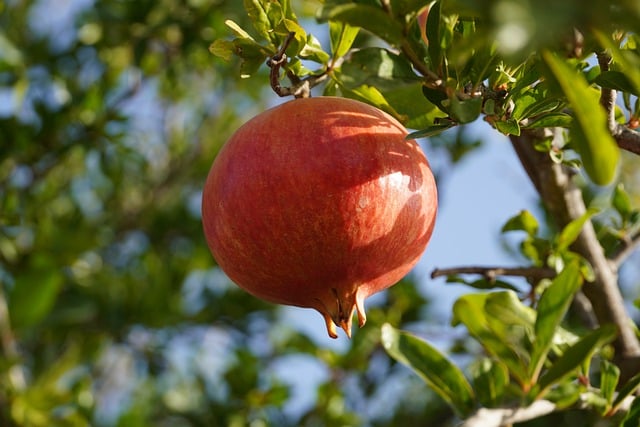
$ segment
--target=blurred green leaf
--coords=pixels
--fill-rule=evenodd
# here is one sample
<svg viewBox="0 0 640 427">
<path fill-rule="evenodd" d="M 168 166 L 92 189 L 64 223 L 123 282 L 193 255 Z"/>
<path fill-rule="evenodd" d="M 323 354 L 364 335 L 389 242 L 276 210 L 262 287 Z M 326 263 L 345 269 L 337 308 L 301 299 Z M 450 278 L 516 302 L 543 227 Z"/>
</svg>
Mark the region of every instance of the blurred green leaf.
<svg viewBox="0 0 640 427">
<path fill-rule="evenodd" d="M 605 185 L 611 182 L 615 174 L 620 156 L 618 147 L 608 130 L 606 115 L 600 106 L 597 94 L 593 92 L 582 75 L 578 73 L 564 61 L 546 50 L 543 56 L 554 77 L 560 85 L 572 108 L 576 119 L 571 129 L 571 137 L 576 149 L 580 154 L 585 169 L 591 179 L 598 185 Z"/>
<path fill-rule="evenodd" d="M 18 276 L 9 295 L 9 312 L 12 326 L 16 328 L 24 328 L 33 326 L 43 320 L 49 313 L 53 307 L 64 280 L 63 274 L 50 258 L 41 255 L 32 260 L 29 269 Z"/>
<path fill-rule="evenodd" d="M 586 222 L 599 211 L 597 209 L 589 208 L 586 212 L 579 217 L 575 219 L 565 226 L 559 235 L 556 243 L 557 247 L 557 251 L 561 252 L 566 250 L 579 236 Z"/>
<path fill-rule="evenodd" d="M 522 210 L 521 212 L 514 216 L 508 219 L 501 229 L 502 232 L 513 231 L 525 231 L 529 236 L 534 237 L 537 233 L 539 227 L 538 222 L 534 216 L 527 210 Z"/>
<path fill-rule="evenodd" d="M 384 348 L 394 359 L 410 367 L 424 379 L 430 387 L 442 398 L 453 406 L 458 413 L 463 416 L 469 415 L 475 404 L 473 390 L 461 370 L 437 350 L 426 342 L 410 334 L 397 330 L 387 323 L 382 326 L 381 337 Z"/>
<path fill-rule="evenodd" d="M 611 201 L 614 208 L 620 215 L 624 220 L 628 218 L 631 214 L 632 210 L 631 200 L 629 194 L 625 191 L 623 183 L 618 183 L 613 190 L 612 197 Z"/>
</svg>

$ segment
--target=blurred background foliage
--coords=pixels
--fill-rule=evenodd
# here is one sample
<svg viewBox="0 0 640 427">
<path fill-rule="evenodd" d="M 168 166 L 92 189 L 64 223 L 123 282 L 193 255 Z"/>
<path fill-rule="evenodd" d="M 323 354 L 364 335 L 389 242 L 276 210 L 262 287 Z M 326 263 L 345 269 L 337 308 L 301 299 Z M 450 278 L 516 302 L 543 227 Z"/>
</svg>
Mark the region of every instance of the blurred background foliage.
<svg viewBox="0 0 640 427">
<path fill-rule="evenodd" d="M 207 50 L 214 40 L 228 38 L 227 18 L 246 28 L 252 27 L 241 2 L 236 0 L 0 0 L 0 426 L 291 426 L 371 426 L 452 425 L 453 413 L 419 378 L 391 360 L 380 346 L 380 326 L 384 323 L 408 327 L 429 317 L 430 304 L 409 279 L 370 301 L 367 327 L 336 347 L 318 346 L 306 328 L 296 326 L 288 310 L 264 303 L 234 287 L 216 267 L 202 236 L 200 217 L 201 188 L 214 156 L 229 135 L 244 121 L 274 102 L 265 66 L 249 79 L 239 79 L 240 60 L 224 63 Z M 612 20 L 631 27 L 640 22 L 640 8 L 635 0 L 620 1 L 626 14 L 595 13 L 581 1 L 450 0 L 444 6 L 482 18 L 488 25 L 479 29 L 481 38 L 503 41 L 501 53 L 517 62 L 525 51 L 560 42 L 568 24 L 604 27 Z M 451 165 L 482 144 L 462 127 L 432 140 L 431 149 L 444 151 Z M 638 171 L 636 157 L 627 156 L 621 170 L 634 206 L 638 206 Z M 321 1 L 294 0 L 295 11 L 307 30 L 317 36 L 314 17 Z M 482 351 L 465 337 L 447 336 L 448 342 L 463 362 Z M 378 44 L 362 31 L 355 46 Z M 524 38 L 508 38 L 514 28 L 524 28 Z M 314 390 L 296 388 L 302 377 Z M 533 22 L 546 22 L 548 27 L 528 27 Z"/>
<path fill-rule="evenodd" d="M 169 426 L 406 425 L 434 414 L 450 414 L 441 404 L 424 405 L 431 398 L 418 379 L 386 358 L 378 342 L 378 327 L 387 317 L 380 308 L 369 311 L 370 327 L 358 334 L 348 347 L 338 350 L 317 347 L 310 336 L 274 319 L 281 317 L 280 308 L 263 303 L 234 287 L 216 268 L 202 236 L 199 210 L 202 183 L 218 148 L 243 121 L 265 108 L 267 84 L 266 70 L 250 79 L 237 79 L 238 63 L 224 64 L 209 53 L 208 46 L 214 39 L 227 37 L 226 18 L 248 25 L 242 2 L 231 0 L 150 1 L 92 0 L 0 1 L 0 426 Z M 399 323 L 414 321 L 423 316 L 424 300 L 412 286 L 401 286 L 389 293 L 387 309 Z M 296 400 L 290 377 L 316 373 L 317 394 Z M 301 16 L 314 13 L 315 2 L 299 2 L 296 9 Z"/>
</svg>

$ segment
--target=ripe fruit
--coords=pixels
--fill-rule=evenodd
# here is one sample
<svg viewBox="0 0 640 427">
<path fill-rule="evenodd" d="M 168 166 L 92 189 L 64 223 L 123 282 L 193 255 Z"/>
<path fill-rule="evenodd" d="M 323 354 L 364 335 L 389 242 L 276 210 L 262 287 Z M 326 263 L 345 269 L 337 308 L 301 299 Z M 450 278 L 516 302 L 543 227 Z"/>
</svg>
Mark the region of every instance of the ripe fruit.
<svg viewBox="0 0 640 427">
<path fill-rule="evenodd" d="M 363 302 L 367 297 L 396 283 L 415 265 L 430 239 L 437 209 L 437 196 L 435 182 L 426 158 L 415 141 L 405 139 L 406 131 L 399 122 L 380 110 L 358 101 L 332 97 L 317 97 L 292 100 L 262 113 L 239 128 L 222 149 L 213 163 L 204 187 L 202 209 L 204 230 L 208 244 L 219 265 L 235 283 L 253 295 L 271 302 L 317 309 L 324 317 L 330 337 L 337 338 L 336 324 L 350 336 L 353 313 L 357 310 L 361 327 L 366 320 Z"/>
</svg>

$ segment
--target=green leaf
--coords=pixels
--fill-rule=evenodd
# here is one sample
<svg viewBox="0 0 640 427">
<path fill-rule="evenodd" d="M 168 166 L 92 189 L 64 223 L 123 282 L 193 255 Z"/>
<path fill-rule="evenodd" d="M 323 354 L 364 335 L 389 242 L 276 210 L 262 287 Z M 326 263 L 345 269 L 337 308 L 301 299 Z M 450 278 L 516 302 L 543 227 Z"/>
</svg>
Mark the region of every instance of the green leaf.
<svg viewBox="0 0 640 427">
<path fill-rule="evenodd" d="M 593 331 L 592 331 L 566 350 L 541 377 L 538 383 L 540 390 L 539 397 L 543 394 L 552 386 L 560 382 L 566 377 L 573 373 L 586 361 L 591 358 L 593 353 L 614 339 L 617 334 L 617 330 L 615 326 L 611 325 L 605 325 Z"/>
<path fill-rule="evenodd" d="M 509 231 L 525 231 L 529 236 L 534 237 L 537 233 L 539 225 L 537 220 L 530 212 L 526 210 L 522 210 L 520 213 L 510 218 L 504 225 L 501 230 L 503 233 Z"/>
<path fill-rule="evenodd" d="M 482 112 L 482 97 L 477 97 L 459 100 L 455 94 L 449 98 L 449 112 L 453 120 L 461 124 L 469 123 L 476 120 Z"/>
<path fill-rule="evenodd" d="M 607 118 L 599 103 L 599 99 L 596 93 L 590 88 L 583 75 L 579 73 L 564 61 L 545 50 L 543 54 L 545 61 L 567 98 L 575 116 L 571 132 L 571 139 L 580 155 L 587 174 L 597 185 L 606 185 L 614 178 L 620 154 L 619 149 L 607 127 Z"/>
<path fill-rule="evenodd" d="M 393 45 L 399 45 L 403 37 L 403 29 L 401 24 L 390 16 L 381 8 L 366 4 L 353 3 L 337 4 L 327 2 L 322 8 L 318 17 L 319 21 L 330 21 L 343 22 L 351 26 L 365 29 Z"/>
<path fill-rule="evenodd" d="M 449 129 L 456 125 L 452 122 L 448 122 L 448 123 L 432 125 L 418 131 L 413 132 L 408 135 L 407 138 L 412 139 L 434 136 L 439 134 L 448 129 Z"/>
<path fill-rule="evenodd" d="M 226 26 L 233 31 L 236 36 L 242 39 L 247 39 L 254 40 L 252 36 L 239 26 L 238 24 L 231 20 L 226 20 L 225 23 Z"/>
<path fill-rule="evenodd" d="M 527 129 L 545 128 L 552 127 L 558 127 L 569 128 L 573 122 L 573 118 L 569 115 L 565 113 L 549 113 L 541 116 L 533 120 L 523 127 Z"/>
<path fill-rule="evenodd" d="M 620 389 L 613 402 L 611 411 L 615 412 L 628 396 L 630 396 L 636 392 L 640 387 L 640 373 L 638 373 L 624 384 Z"/>
<path fill-rule="evenodd" d="M 517 98 L 517 102 L 521 102 L 522 98 L 535 100 L 521 108 L 520 113 L 516 115 L 516 109 L 514 109 L 514 117 L 519 120 L 527 118 L 533 118 L 540 115 L 552 112 L 558 109 L 561 105 L 560 101 L 555 99 L 550 99 L 544 96 L 548 94 L 540 94 L 536 93 L 536 96 L 543 97 L 542 99 L 538 99 L 530 95 L 529 97 L 525 96 Z"/>
<path fill-rule="evenodd" d="M 273 36 L 273 25 L 271 19 L 273 19 L 273 14 L 271 5 L 274 5 L 273 9 L 276 9 L 275 5 L 278 3 L 266 2 L 259 0 L 244 0 L 244 7 L 254 27 L 260 36 L 267 40 L 274 41 Z M 278 7 L 280 11 L 279 19 L 276 20 L 276 23 L 283 19 L 282 10 Z"/>
<path fill-rule="evenodd" d="M 441 38 L 441 1 L 436 1 L 430 8 L 426 25 L 426 34 L 429 41 L 428 50 L 431 63 L 436 70 L 439 70 L 443 59 L 443 54 Z"/>
<path fill-rule="evenodd" d="M 594 82 L 602 87 L 633 94 L 637 96 L 640 95 L 640 93 L 628 76 L 626 74 L 619 71 L 604 71 L 595 78 Z"/>
<path fill-rule="evenodd" d="M 372 105 L 388 113 L 402 121 L 404 120 L 400 116 L 389 103 L 384 96 L 375 86 L 363 85 L 353 89 L 342 87 L 340 88 L 344 96 L 354 99 L 359 100 Z"/>
<path fill-rule="evenodd" d="M 638 427 L 640 424 L 640 398 L 636 397 L 632 403 L 630 408 L 620 426 L 621 427 Z"/>
<path fill-rule="evenodd" d="M 619 183 L 614 189 L 612 196 L 612 204 L 614 208 L 619 214 L 623 219 L 627 219 L 632 213 L 632 209 L 631 200 L 629 194 L 625 191 L 623 183 Z"/>
<path fill-rule="evenodd" d="M 469 415 L 475 406 L 473 390 L 461 370 L 442 354 L 428 343 L 408 333 L 399 331 L 388 324 L 383 324 L 381 332 L 381 341 L 388 354 L 396 360 L 410 367 L 441 397 L 451 405 L 463 417 Z"/>
<path fill-rule="evenodd" d="M 602 360 L 600 366 L 600 390 L 602 395 L 610 406 L 613 402 L 620 375 L 620 369 L 614 364 L 606 360 Z"/>
<path fill-rule="evenodd" d="M 352 26 L 344 22 L 329 21 L 330 38 L 331 46 L 331 51 L 334 58 L 338 58 L 344 56 L 349 51 L 359 32 L 360 28 L 356 26 Z"/>
<path fill-rule="evenodd" d="M 32 260 L 28 269 L 16 278 L 14 285 L 9 294 L 9 313 L 12 326 L 16 328 L 22 328 L 32 326 L 43 320 L 49 313 L 53 307 L 63 282 L 64 277 L 59 267 L 53 264 L 51 259 L 41 255 Z"/>
<path fill-rule="evenodd" d="M 365 84 L 375 87 L 382 92 L 402 86 L 418 84 L 421 80 L 415 73 L 411 65 L 405 58 L 386 49 L 382 48 L 373 47 L 359 50 L 353 53 L 345 63 L 341 66 L 341 80 L 345 87 L 352 89 Z"/>
<path fill-rule="evenodd" d="M 434 105 L 428 102 L 420 95 L 422 86 L 420 82 L 415 83 L 400 85 L 388 89 L 383 92 L 385 97 L 389 103 L 400 114 L 408 119 L 402 123 L 404 126 L 411 129 L 421 129 L 431 125 L 436 121 L 447 116 Z"/>
<path fill-rule="evenodd" d="M 632 93 L 639 97 L 640 93 L 640 57 L 637 53 L 627 49 L 621 49 L 619 45 L 613 41 L 609 35 L 599 31 L 594 31 L 595 35 L 602 46 L 610 52 L 614 63 L 619 69 L 624 70 L 624 78 L 617 78 L 613 75 L 614 84 L 617 83 L 624 85 L 618 89 L 624 92 Z M 608 75 L 604 78 L 611 82 L 611 75 Z M 611 71 L 615 73 L 617 71 Z"/>
<path fill-rule="evenodd" d="M 586 212 L 579 217 L 573 220 L 564 227 L 557 239 L 556 244 L 557 251 L 561 252 L 565 250 L 577 239 L 583 228 L 585 223 L 594 215 L 599 211 L 590 207 Z"/>
<path fill-rule="evenodd" d="M 552 344 L 554 336 L 575 294 L 582 284 L 582 278 L 577 261 L 566 266 L 566 267 L 552 282 L 550 286 L 546 288 L 541 297 L 538 304 L 537 315 L 534 327 L 535 337 L 531 354 L 530 377 L 531 382 L 534 383 L 538 377 Z"/>
<path fill-rule="evenodd" d="M 264 65 L 266 59 L 269 55 L 269 52 L 265 50 L 266 48 L 257 43 L 253 39 L 241 38 L 233 39 L 233 42 L 236 47 L 236 51 L 242 59 L 240 69 L 242 78 L 248 77 L 256 72 L 260 67 Z"/>
<path fill-rule="evenodd" d="M 236 52 L 235 44 L 232 41 L 217 39 L 209 47 L 209 51 L 214 55 L 221 58 L 226 61 L 230 61 L 232 57 Z"/>
<path fill-rule="evenodd" d="M 468 294 L 461 297 L 454 303 L 452 325 L 456 325 L 462 323 L 466 326 L 472 336 L 486 349 L 488 353 L 494 356 L 508 368 L 511 375 L 522 384 L 525 384 L 527 371 L 525 363 L 521 360 L 519 355 L 501 338 L 494 333 L 489 326 L 485 305 L 490 294 L 483 293 L 481 294 Z"/>
<path fill-rule="evenodd" d="M 515 119 L 511 118 L 506 120 L 500 120 L 493 123 L 496 129 L 505 135 L 513 135 L 520 136 L 520 127 L 518 123 Z"/>
<path fill-rule="evenodd" d="M 509 382 L 509 374 L 507 368 L 501 363 L 486 357 L 477 361 L 470 366 L 470 370 L 473 380 L 474 389 L 478 400 L 483 406 L 489 407 L 496 406 L 500 403 Z"/>
<path fill-rule="evenodd" d="M 293 38 L 287 48 L 286 53 L 290 58 L 297 56 L 303 49 L 307 43 L 307 35 L 304 29 L 295 21 L 288 19 L 282 19 L 274 28 L 275 34 L 279 35 L 282 40 L 279 40 L 280 45 L 290 33 L 294 34 Z"/>
<path fill-rule="evenodd" d="M 308 34 L 305 46 L 302 49 L 299 53 L 299 55 L 301 58 L 310 60 L 320 64 L 324 64 L 328 63 L 330 59 L 330 55 L 322 49 L 322 47 L 319 41 L 312 34 Z"/>
</svg>

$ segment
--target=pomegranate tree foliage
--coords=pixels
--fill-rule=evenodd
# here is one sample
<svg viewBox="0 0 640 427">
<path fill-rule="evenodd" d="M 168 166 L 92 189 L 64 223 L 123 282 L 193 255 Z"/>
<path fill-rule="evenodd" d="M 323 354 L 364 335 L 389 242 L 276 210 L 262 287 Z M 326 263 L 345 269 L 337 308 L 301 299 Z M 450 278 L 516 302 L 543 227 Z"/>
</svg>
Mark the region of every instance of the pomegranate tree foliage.
<svg viewBox="0 0 640 427">
<path fill-rule="evenodd" d="M 639 233 L 637 160 L 640 78 L 639 32 L 640 12 L 637 0 L 583 1 L 447 0 L 436 2 L 401 0 L 323 1 L 248 0 L 83 1 L 60 3 L 44 0 L 0 3 L 0 426 L 396 425 L 498 425 L 506 423 L 637 426 L 640 402 L 632 397 L 637 388 L 640 352 L 633 318 L 635 293 L 627 288 L 627 305 L 620 294 L 618 270 L 632 264 Z M 233 130 L 272 100 L 266 63 L 290 37 L 281 85 L 321 82 L 313 91 L 361 99 L 395 115 L 418 137 L 450 154 L 453 163 L 479 144 L 467 138 L 466 124 L 482 119 L 506 136 L 539 193 L 543 213 L 507 212 L 503 232 L 521 239 L 513 250 L 521 268 L 454 268 L 433 273 L 470 288 L 453 306 L 452 320 L 464 334 L 443 353 L 433 343 L 404 331 L 427 325 L 429 304 L 408 279 L 385 293 L 385 303 L 368 309 L 368 323 L 341 352 L 328 349 L 284 322 L 280 311 L 233 287 L 216 271 L 203 239 L 197 201 L 212 158 Z M 322 371 L 311 403 L 291 406 L 298 391 L 290 387 L 284 368 L 305 362 L 293 376 L 307 377 L 306 365 Z M 509 275 L 527 277 L 526 287 Z"/>
</svg>

